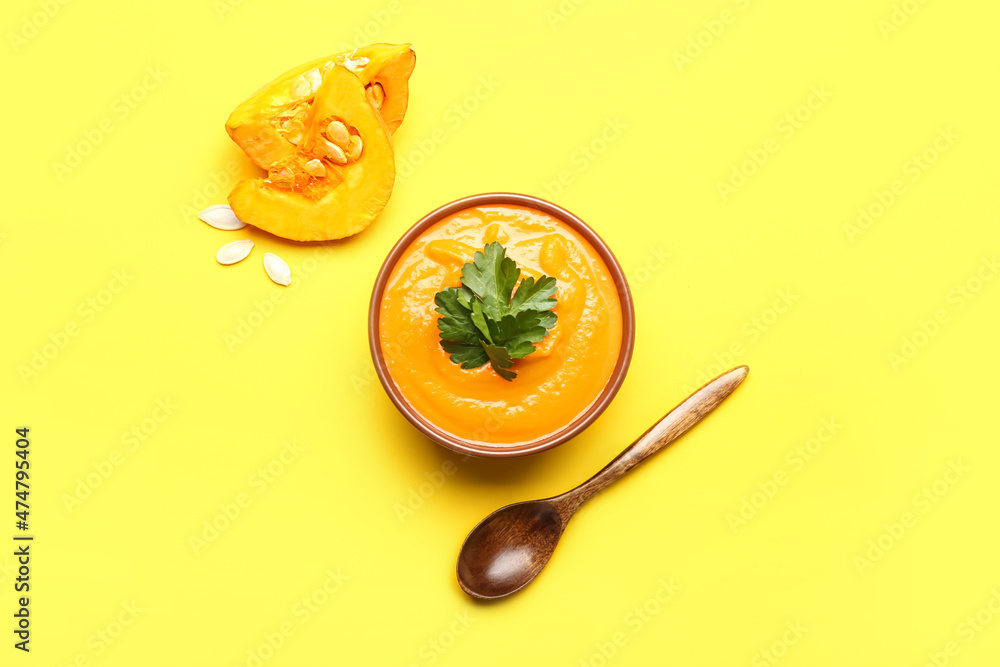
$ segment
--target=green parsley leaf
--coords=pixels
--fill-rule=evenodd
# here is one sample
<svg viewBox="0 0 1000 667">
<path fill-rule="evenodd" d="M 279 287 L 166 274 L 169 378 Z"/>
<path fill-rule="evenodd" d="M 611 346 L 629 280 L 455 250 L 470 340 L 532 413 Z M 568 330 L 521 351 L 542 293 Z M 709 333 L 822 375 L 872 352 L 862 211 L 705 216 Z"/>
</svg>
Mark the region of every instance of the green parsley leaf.
<svg viewBox="0 0 1000 667">
<path fill-rule="evenodd" d="M 510 303 L 509 312 L 515 314 L 522 311 L 549 311 L 556 304 L 555 300 L 550 298 L 556 292 L 556 279 L 548 276 L 542 276 L 537 282 L 531 277 L 525 278 L 520 284 Z"/>
<path fill-rule="evenodd" d="M 557 289 L 556 278 L 543 276 L 536 280 L 529 276 L 518 284 L 521 272 L 514 261 L 507 257 L 505 247 L 495 241 L 485 246 L 483 252 L 475 252 L 474 261 L 463 265 L 461 287 L 448 287 L 435 295 L 436 312 L 442 315 L 438 320 L 442 348 L 450 355 L 451 361 L 466 369 L 477 368 L 489 362 L 497 374 L 509 381 L 517 376 L 512 370 L 513 360 L 523 358 L 535 351 L 535 343 L 541 342 L 556 323 L 557 317 L 551 310 L 557 303 L 553 296 Z"/>
<path fill-rule="evenodd" d="M 488 354 L 481 344 L 477 343 L 472 345 L 450 341 L 441 341 L 442 347 L 451 355 L 450 358 L 454 363 L 460 364 L 462 368 L 468 369 L 480 367 L 490 361 Z"/>
<path fill-rule="evenodd" d="M 445 316 L 439 319 L 438 324 L 442 340 L 450 340 L 478 346 L 479 338 L 471 321 L 471 305 L 467 305 L 473 296 L 470 291 L 467 296 L 463 293 L 469 291 L 464 288 L 448 288 L 436 294 L 434 303 L 439 307 L 435 310 Z"/>
<path fill-rule="evenodd" d="M 486 341 L 492 344 L 494 340 L 482 309 L 482 302 L 478 299 L 472 302 L 472 311 L 471 318 L 478 331 Z"/>
<path fill-rule="evenodd" d="M 466 263 L 462 270 L 462 283 L 479 297 L 484 307 L 484 311 L 494 321 L 500 320 L 505 313 L 511 298 L 511 293 L 520 275 L 520 271 L 513 260 L 505 256 L 505 250 L 501 244 L 494 242 L 487 245 L 482 252 L 476 252 L 472 263 Z"/>
<path fill-rule="evenodd" d="M 515 378 L 517 373 L 509 370 L 513 363 L 507 351 L 504 347 L 496 346 L 483 343 L 483 347 L 487 354 L 494 370 L 505 380 L 510 381 Z"/>
</svg>

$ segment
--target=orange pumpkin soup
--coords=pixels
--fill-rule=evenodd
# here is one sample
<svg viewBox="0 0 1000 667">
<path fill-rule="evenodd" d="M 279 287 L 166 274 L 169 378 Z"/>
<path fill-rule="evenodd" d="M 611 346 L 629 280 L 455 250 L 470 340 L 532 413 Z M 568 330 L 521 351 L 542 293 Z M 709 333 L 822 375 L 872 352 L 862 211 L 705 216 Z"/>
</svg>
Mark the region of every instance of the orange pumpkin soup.
<svg viewBox="0 0 1000 667">
<path fill-rule="evenodd" d="M 442 219 L 415 239 L 396 262 L 385 286 L 379 310 L 379 341 L 389 376 L 412 408 L 440 429 L 462 439 L 504 445 L 530 442 L 552 435 L 568 425 L 598 398 L 612 374 L 621 348 L 623 332 L 621 305 L 612 274 L 594 248 L 570 226 L 543 212 L 519 206 L 499 205 L 469 208 Z M 474 369 L 461 369 L 441 347 L 434 298 L 441 289 L 460 286 L 462 267 L 489 243 L 499 241 L 521 270 L 521 279 L 546 275 L 557 278 L 557 323 L 532 354 L 513 362 L 517 377 L 510 381 L 502 379 L 488 364 Z"/>
</svg>

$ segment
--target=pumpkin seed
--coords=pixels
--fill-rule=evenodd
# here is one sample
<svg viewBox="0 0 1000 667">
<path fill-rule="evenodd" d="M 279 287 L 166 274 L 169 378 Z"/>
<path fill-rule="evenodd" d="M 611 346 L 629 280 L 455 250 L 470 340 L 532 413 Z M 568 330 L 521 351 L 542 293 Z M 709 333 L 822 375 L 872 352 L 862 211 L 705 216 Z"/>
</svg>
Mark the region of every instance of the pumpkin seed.
<svg viewBox="0 0 1000 667">
<path fill-rule="evenodd" d="M 381 84 L 376 82 L 367 87 L 366 92 L 370 103 L 378 110 L 380 110 L 384 102 L 385 97 L 384 90 Z"/>
<path fill-rule="evenodd" d="M 237 230 L 242 228 L 247 224 L 238 219 L 229 205 L 221 204 L 207 207 L 198 214 L 199 219 L 213 227 L 222 230 Z"/>
<path fill-rule="evenodd" d="M 322 83 L 322 76 L 317 68 L 312 68 L 302 75 L 309 84 L 311 89 L 310 92 L 316 92 Z"/>
<path fill-rule="evenodd" d="M 343 66 L 353 73 L 357 74 L 359 72 L 370 62 L 370 59 L 366 57 L 361 57 L 357 58 L 348 58 L 343 61 Z"/>
<path fill-rule="evenodd" d="M 263 260 L 263 264 L 268 277 L 274 282 L 279 285 L 288 286 L 291 281 L 291 273 L 287 264 L 279 257 L 271 253 L 265 253 Z"/>
<path fill-rule="evenodd" d="M 279 187 L 286 188 L 293 188 L 295 184 L 295 175 L 293 171 L 286 166 L 276 165 L 272 165 L 267 178 L 274 184 Z"/>
<path fill-rule="evenodd" d="M 335 120 L 330 122 L 326 129 L 326 135 L 332 142 L 343 148 L 347 148 L 350 137 L 349 131 L 344 123 L 340 121 Z"/>
<path fill-rule="evenodd" d="M 317 152 L 328 157 L 334 162 L 338 164 L 343 165 L 347 163 L 347 157 L 343 149 L 338 145 L 324 139 L 322 139 L 317 148 Z"/>
<path fill-rule="evenodd" d="M 363 145 L 360 135 L 351 135 L 348 148 L 347 149 L 347 157 L 355 161 L 359 159 L 362 153 Z"/>
<path fill-rule="evenodd" d="M 217 260 L 220 264 L 227 265 L 234 264 L 246 258 L 250 253 L 254 245 L 253 241 L 248 239 L 234 241 L 224 245 L 217 252 Z"/>
<path fill-rule="evenodd" d="M 312 87 L 310 81 L 306 79 L 302 74 L 293 80 L 290 89 L 290 94 L 293 99 L 298 99 L 309 95 L 312 91 Z"/>
<path fill-rule="evenodd" d="M 311 176 L 318 178 L 324 177 L 326 173 L 326 169 L 322 162 L 318 159 L 313 159 L 306 162 L 304 166 L 305 171 Z"/>
</svg>

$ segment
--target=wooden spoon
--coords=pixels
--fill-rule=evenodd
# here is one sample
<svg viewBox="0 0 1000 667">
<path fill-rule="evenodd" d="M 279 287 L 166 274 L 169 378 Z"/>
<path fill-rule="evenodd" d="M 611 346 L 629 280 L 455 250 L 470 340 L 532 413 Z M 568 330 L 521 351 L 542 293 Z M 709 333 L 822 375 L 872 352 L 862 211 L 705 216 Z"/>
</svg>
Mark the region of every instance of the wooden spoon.
<svg viewBox="0 0 1000 667">
<path fill-rule="evenodd" d="M 721 375 L 698 390 L 660 420 L 600 471 L 581 485 L 561 495 L 546 499 L 512 504 L 493 512 L 475 527 L 466 538 L 458 557 L 457 572 L 459 584 L 470 596 L 486 599 L 499 598 L 516 592 L 531 582 L 548 562 L 569 520 L 585 501 L 617 480 L 641 462 L 678 438 L 702 419 L 732 393 L 748 374 L 748 367 L 740 366 Z"/>
</svg>

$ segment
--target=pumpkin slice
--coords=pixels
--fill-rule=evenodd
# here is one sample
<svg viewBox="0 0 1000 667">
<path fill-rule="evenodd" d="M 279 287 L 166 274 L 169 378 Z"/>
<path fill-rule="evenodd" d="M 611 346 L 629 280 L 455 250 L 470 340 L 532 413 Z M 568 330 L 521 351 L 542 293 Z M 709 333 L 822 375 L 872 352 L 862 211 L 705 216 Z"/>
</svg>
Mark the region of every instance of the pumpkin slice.
<svg viewBox="0 0 1000 667">
<path fill-rule="evenodd" d="M 229 196 L 230 204 L 238 219 L 281 237 L 301 241 L 332 240 L 352 235 L 367 227 L 386 205 L 393 187 L 395 172 L 393 148 L 388 128 L 376 109 L 369 102 L 365 87 L 360 78 L 343 66 L 335 65 L 326 73 L 303 121 L 302 135 L 292 153 L 269 164 L 268 178 L 244 179 L 237 184 Z"/>
<path fill-rule="evenodd" d="M 305 129 L 304 123 L 317 92 L 327 72 L 337 65 L 345 67 L 358 76 L 366 90 L 368 101 L 380 112 L 390 132 L 394 132 L 404 118 L 408 102 L 408 80 L 415 66 L 415 55 L 410 44 L 375 44 L 315 60 L 289 70 L 266 85 L 236 108 L 225 123 L 227 132 L 253 162 L 262 168 L 269 169 L 273 163 L 292 157 Z"/>
<path fill-rule="evenodd" d="M 379 111 L 391 133 L 395 132 L 403 121 L 408 105 L 408 81 L 415 67 L 415 53 L 410 45 L 377 44 L 357 49 L 353 59 L 368 58 L 369 61 L 358 75 L 361 80 L 365 82 L 369 100 Z"/>
</svg>

